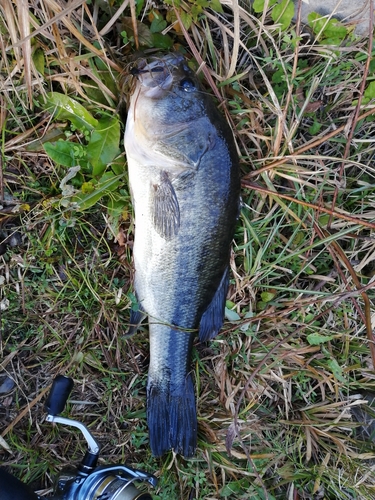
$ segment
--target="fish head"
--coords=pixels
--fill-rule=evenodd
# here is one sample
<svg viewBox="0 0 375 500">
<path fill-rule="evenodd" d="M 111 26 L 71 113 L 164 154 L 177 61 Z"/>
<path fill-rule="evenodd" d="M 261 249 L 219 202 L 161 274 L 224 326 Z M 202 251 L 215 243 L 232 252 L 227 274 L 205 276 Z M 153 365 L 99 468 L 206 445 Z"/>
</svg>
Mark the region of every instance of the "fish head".
<svg viewBox="0 0 375 500">
<path fill-rule="evenodd" d="M 141 121 L 146 132 L 153 131 L 157 134 L 165 134 L 167 130 L 177 126 L 184 127 L 189 123 L 199 118 L 206 113 L 206 97 L 195 74 L 189 67 L 184 57 L 178 53 L 171 53 L 161 57 L 153 58 L 149 61 L 141 59 L 131 73 L 136 77 L 135 89 L 131 101 L 135 121 Z"/>
<path fill-rule="evenodd" d="M 140 60 L 131 72 L 135 78 L 134 91 L 130 100 L 125 136 L 125 144 L 127 157 L 143 167 L 151 167 L 173 173 L 172 180 L 184 172 L 192 170 L 196 171 L 201 164 L 205 154 L 214 149 L 218 137 L 230 134 L 221 124 L 223 121 L 216 108 L 214 102 L 208 93 L 204 91 L 195 73 L 189 66 L 186 59 L 179 53 L 170 53 L 161 57 L 155 57 L 150 60 Z"/>
</svg>

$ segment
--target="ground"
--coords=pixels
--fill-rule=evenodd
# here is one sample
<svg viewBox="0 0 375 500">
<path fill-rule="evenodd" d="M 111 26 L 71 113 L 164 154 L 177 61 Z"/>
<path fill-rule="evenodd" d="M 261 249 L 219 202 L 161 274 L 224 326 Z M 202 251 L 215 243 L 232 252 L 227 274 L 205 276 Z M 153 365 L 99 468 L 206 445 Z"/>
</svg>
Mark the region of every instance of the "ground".
<svg viewBox="0 0 375 500">
<path fill-rule="evenodd" d="M 230 2 L 196 0 L 174 3 L 73 2 L 46 0 L 37 3 L 3 0 L 0 5 L 0 94 L 1 158 L 0 355 L 0 462 L 43 494 L 50 494 L 54 474 L 64 466 L 78 461 L 86 447 L 81 435 L 74 430 L 46 423 L 43 405 L 52 380 L 59 372 L 74 378 L 75 386 L 63 415 L 83 421 L 102 445 L 101 464 L 126 462 L 160 477 L 154 499 L 374 499 L 372 422 L 374 383 L 374 167 L 374 70 L 371 23 L 362 39 L 353 33 L 352 26 L 312 15 L 307 26 L 296 19 L 292 2 L 254 2 L 252 10 Z M 148 360 L 147 323 L 135 337 L 124 339 L 134 298 L 132 286 L 133 218 L 122 137 L 134 59 L 151 50 L 182 50 L 231 124 L 241 158 L 242 206 L 231 257 L 231 283 L 226 305 L 226 322 L 219 336 L 208 344 L 195 343 L 193 366 L 196 385 L 200 439 L 195 457 L 188 461 L 171 453 L 157 460 L 150 455 L 145 414 L 145 389 Z"/>
</svg>

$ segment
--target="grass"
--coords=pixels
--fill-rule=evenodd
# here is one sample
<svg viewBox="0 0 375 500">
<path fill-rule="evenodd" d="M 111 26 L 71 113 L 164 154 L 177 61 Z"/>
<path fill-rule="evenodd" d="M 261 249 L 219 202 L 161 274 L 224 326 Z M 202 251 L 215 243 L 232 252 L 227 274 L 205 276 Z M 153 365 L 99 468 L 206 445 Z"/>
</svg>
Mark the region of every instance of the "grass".
<svg viewBox="0 0 375 500">
<path fill-rule="evenodd" d="M 207 11 L 203 2 L 184 2 L 176 11 L 168 4 L 72 3 L 69 8 L 60 1 L 44 0 L 37 4 L 4 1 L 0 7 L 1 168 L 0 186 L 1 206 L 0 233 L 8 248 L 0 257 L 1 377 L 9 376 L 15 383 L 13 390 L 0 394 L 0 462 L 40 492 L 51 492 L 52 478 L 61 467 L 79 460 L 86 446 L 78 432 L 64 427 L 55 428 L 45 421 L 43 403 L 52 378 L 60 372 L 75 378 L 75 388 L 65 414 L 83 421 L 103 445 L 100 464 L 124 462 L 157 474 L 160 480 L 155 499 L 374 499 L 372 416 L 368 405 L 374 390 L 373 293 L 374 261 L 374 107 L 372 38 L 357 39 L 347 28 L 333 47 L 320 24 L 317 39 L 299 23 L 279 29 L 272 12 L 250 13 L 232 1 Z M 145 416 L 145 389 L 148 360 L 147 326 L 132 339 L 123 339 L 132 303 L 132 215 L 118 115 L 125 121 L 124 101 L 129 90 L 129 67 L 140 43 L 149 48 L 187 48 L 215 84 L 216 95 L 233 129 L 241 155 L 243 178 L 243 206 L 233 247 L 231 284 L 227 305 L 227 320 L 221 334 L 211 343 L 195 346 L 193 365 L 198 393 L 199 445 L 195 458 L 187 461 L 170 453 L 157 461 L 150 454 Z M 110 157 L 93 164 L 94 133 Z M 56 102 L 49 92 L 67 95 L 75 109 L 74 116 L 67 114 L 67 102 Z M 114 143 L 102 131 L 110 116 Z M 81 170 L 67 179 L 68 168 L 78 164 Z M 60 138 L 59 149 L 47 148 Z"/>
</svg>

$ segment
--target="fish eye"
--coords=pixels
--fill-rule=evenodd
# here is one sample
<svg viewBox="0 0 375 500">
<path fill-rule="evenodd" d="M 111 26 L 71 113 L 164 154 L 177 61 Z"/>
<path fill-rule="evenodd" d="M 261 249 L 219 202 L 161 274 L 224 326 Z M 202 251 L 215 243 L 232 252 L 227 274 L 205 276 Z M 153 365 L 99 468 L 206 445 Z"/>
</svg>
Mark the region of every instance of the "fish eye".
<svg viewBox="0 0 375 500">
<path fill-rule="evenodd" d="M 196 90 L 196 85 L 193 79 L 186 77 L 181 80 L 179 85 L 181 89 L 182 90 L 186 92 L 192 92 Z"/>
</svg>

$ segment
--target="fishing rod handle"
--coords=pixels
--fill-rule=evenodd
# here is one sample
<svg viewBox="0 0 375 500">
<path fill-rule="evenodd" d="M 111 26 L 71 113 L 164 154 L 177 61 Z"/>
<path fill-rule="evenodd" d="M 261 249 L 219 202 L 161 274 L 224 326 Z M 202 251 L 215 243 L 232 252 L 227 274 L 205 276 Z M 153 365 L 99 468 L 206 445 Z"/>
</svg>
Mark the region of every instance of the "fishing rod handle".
<svg viewBox="0 0 375 500">
<path fill-rule="evenodd" d="M 68 398 L 73 388 L 73 379 L 66 377 L 62 375 L 57 375 L 53 382 L 52 386 L 45 404 L 45 409 L 48 414 L 53 416 L 58 415 L 63 411 Z"/>
</svg>

